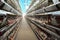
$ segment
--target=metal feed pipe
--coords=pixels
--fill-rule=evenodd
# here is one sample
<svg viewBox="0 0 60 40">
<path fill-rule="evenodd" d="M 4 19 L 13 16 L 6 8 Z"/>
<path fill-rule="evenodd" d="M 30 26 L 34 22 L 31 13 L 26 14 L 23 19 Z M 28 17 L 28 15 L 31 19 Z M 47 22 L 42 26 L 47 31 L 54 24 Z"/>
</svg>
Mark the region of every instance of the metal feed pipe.
<svg viewBox="0 0 60 40">
<path fill-rule="evenodd" d="M 9 8 L 11 8 L 12 11 L 10 11 L 14 13 L 13 10 L 17 13 L 16 14 L 18 13 L 19 15 L 19 12 L 7 3 L 6 4 L 5 0 L 1 0 L 1 2 L 5 3 Z"/>
</svg>

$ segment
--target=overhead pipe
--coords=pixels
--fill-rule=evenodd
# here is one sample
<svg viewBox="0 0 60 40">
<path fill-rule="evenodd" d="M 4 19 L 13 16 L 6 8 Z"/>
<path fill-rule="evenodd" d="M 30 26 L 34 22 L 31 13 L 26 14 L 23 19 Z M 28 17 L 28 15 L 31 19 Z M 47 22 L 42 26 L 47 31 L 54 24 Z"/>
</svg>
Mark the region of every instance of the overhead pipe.
<svg viewBox="0 0 60 40">
<path fill-rule="evenodd" d="M 39 3 L 39 0 L 35 0 L 37 1 L 32 5 L 34 6 L 31 6 L 29 10 L 28 9 L 28 13 L 33 7 Z"/>
<path fill-rule="evenodd" d="M 7 3 L 6 4 L 5 0 L 1 0 L 1 2 L 5 3 L 6 5 L 10 7 L 12 11 L 10 12 L 13 12 L 13 10 L 18 13 L 19 13 L 19 12 Z"/>
</svg>

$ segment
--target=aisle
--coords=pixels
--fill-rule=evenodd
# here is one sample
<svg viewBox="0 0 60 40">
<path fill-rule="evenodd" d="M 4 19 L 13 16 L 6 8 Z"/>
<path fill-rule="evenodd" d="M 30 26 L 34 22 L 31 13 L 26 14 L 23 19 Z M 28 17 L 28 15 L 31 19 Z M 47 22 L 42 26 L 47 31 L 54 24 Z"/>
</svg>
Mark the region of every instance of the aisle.
<svg viewBox="0 0 60 40">
<path fill-rule="evenodd" d="M 31 29 L 27 23 L 25 19 L 22 19 L 21 25 L 18 32 L 16 39 L 17 40 L 39 40 L 37 38 Z"/>
</svg>

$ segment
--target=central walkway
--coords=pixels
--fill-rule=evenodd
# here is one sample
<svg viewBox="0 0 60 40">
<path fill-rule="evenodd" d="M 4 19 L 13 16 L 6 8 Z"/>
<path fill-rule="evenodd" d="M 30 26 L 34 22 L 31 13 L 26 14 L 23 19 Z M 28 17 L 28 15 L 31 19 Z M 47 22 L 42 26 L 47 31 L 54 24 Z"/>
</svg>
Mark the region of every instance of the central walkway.
<svg viewBox="0 0 60 40">
<path fill-rule="evenodd" d="M 38 40 L 36 36 L 32 30 L 29 26 L 25 19 L 26 18 L 23 18 L 21 24 L 19 25 L 21 25 L 18 32 L 16 39 L 17 40 Z"/>
</svg>

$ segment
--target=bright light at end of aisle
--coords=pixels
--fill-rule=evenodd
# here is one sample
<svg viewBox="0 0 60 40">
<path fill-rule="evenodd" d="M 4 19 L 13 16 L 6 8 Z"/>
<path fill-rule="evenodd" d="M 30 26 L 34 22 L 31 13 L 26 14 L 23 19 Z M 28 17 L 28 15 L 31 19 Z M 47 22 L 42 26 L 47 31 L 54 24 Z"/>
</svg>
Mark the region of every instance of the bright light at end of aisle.
<svg viewBox="0 0 60 40">
<path fill-rule="evenodd" d="M 26 13 L 23 13 L 23 19 L 25 17 Z"/>
</svg>

